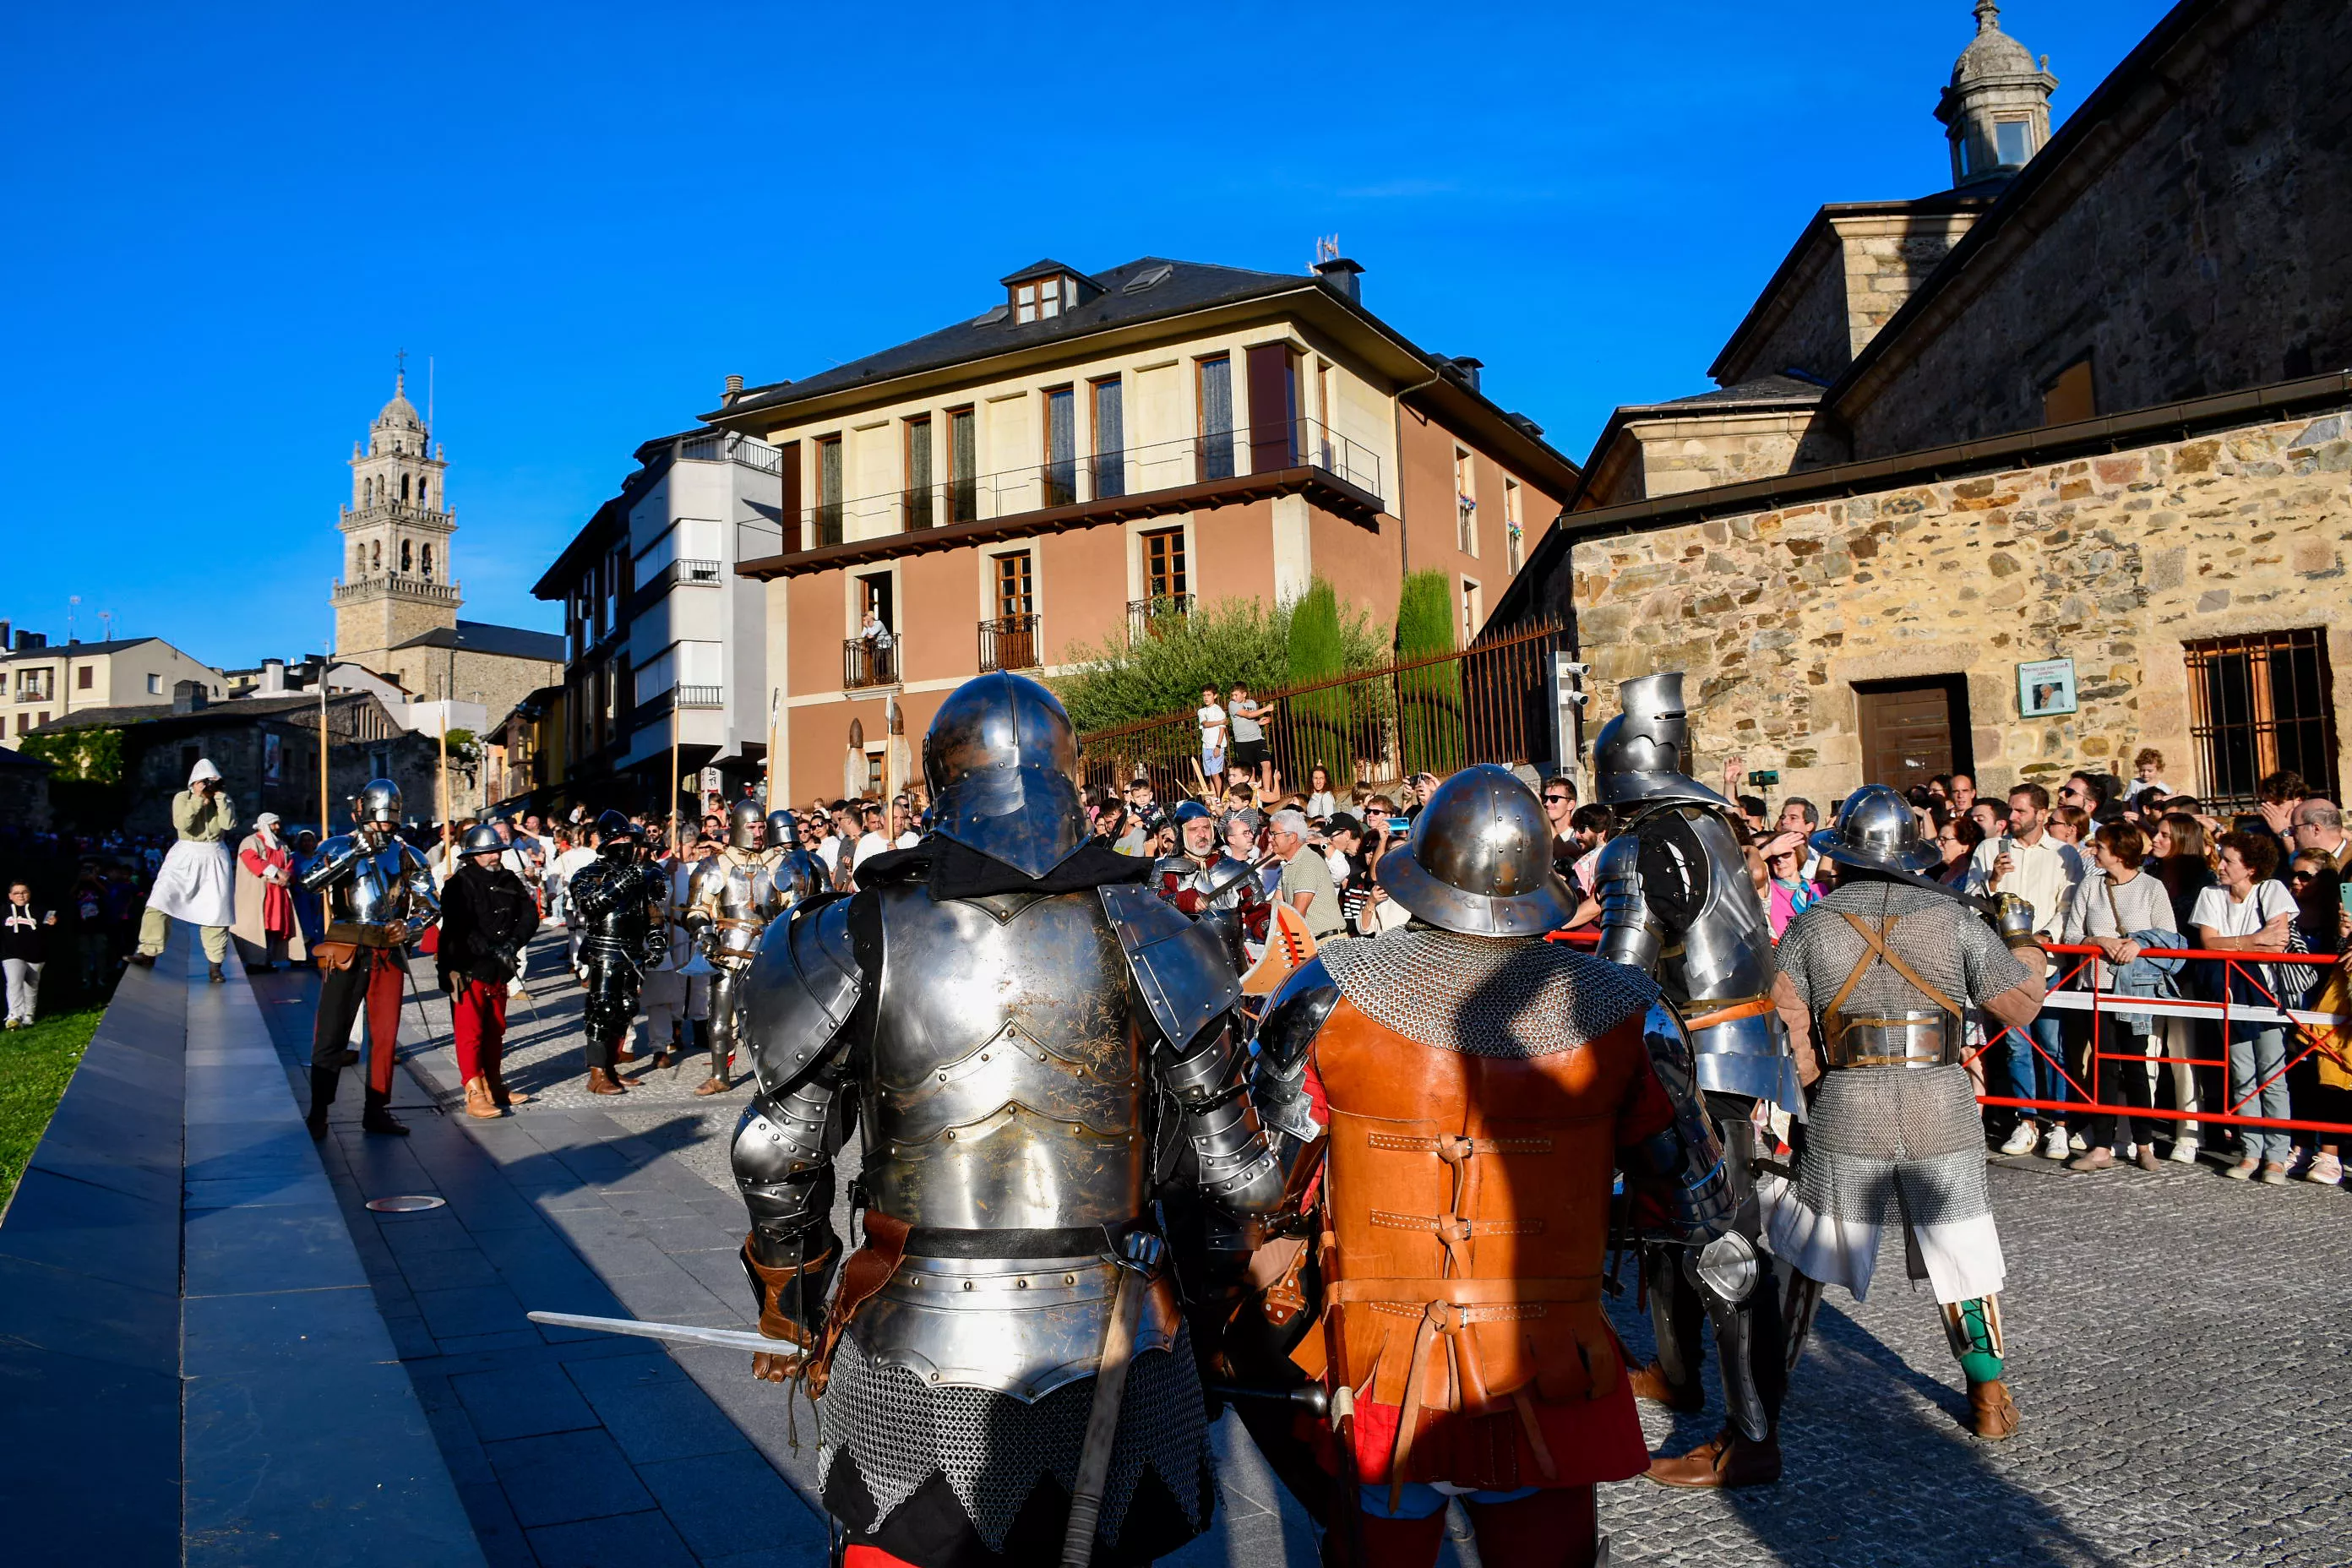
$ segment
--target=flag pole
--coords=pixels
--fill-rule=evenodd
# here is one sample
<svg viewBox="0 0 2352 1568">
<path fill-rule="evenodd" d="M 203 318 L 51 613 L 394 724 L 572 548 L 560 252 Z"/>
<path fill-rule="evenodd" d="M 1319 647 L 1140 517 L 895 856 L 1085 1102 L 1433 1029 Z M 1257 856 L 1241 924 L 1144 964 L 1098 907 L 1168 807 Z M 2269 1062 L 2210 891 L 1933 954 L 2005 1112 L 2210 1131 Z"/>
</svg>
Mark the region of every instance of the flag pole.
<svg viewBox="0 0 2352 1568">
<path fill-rule="evenodd" d="M 679 838 L 678 797 L 684 783 L 680 771 L 680 722 L 677 699 L 682 688 L 673 688 L 673 706 L 670 714 L 672 732 L 668 846 L 674 858 L 678 853 Z"/>
<path fill-rule="evenodd" d="M 333 661 L 334 637 L 331 635 L 327 652 L 322 659 L 319 679 L 320 700 L 319 716 L 319 779 L 320 822 L 318 837 L 321 847 L 333 835 L 330 814 L 329 721 L 328 700 L 330 674 Z M 323 889 L 319 895 L 321 903 L 320 928 L 322 933 L 330 921 L 330 895 Z"/>
</svg>

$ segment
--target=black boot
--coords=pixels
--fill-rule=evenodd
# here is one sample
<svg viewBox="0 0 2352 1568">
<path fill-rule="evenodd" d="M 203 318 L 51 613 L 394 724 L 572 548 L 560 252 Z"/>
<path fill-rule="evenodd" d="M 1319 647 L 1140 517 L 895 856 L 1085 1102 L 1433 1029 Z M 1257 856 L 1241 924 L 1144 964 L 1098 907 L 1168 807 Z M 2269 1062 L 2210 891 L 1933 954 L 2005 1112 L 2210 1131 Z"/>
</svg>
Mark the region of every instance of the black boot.
<svg viewBox="0 0 2352 1568">
<path fill-rule="evenodd" d="M 215 984 L 224 984 L 226 979 L 222 965 L 217 963 L 208 963 L 208 983 Z"/>
<path fill-rule="evenodd" d="M 362 1127 L 368 1132 L 405 1137 L 410 1131 L 390 1112 L 388 1107 L 389 1093 L 370 1088 L 365 1091 Z"/>
<path fill-rule="evenodd" d="M 338 1091 L 341 1075 L 339 1069 L 313 1067 L 310 1070 L 310 1107 L 305 1120 L 306 1126 L 313 1141 L 323 1141 L 328 1132 L 328 1111 Z"/>
</svg>

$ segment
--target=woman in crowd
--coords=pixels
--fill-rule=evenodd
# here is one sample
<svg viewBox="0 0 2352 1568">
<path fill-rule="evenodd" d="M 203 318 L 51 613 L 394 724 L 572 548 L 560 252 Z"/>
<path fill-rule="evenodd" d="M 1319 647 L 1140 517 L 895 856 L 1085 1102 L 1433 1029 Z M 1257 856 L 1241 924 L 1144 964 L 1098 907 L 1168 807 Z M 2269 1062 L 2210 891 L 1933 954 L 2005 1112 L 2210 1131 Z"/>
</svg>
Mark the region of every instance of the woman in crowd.
<svg viewBox="0 0 2352 1568">
<path fill-rule="evenodd" d="M 1325 821 L 1334 815 L 1338 809 L 1329 774 L 1326 766 L 1318 761 L 1310 769 L 1304 815 L 1313 820 Z"/>
<path fill-rule="evenodd" d="M 2118 994 L 2172 995 L 2170 975 L 2180 961 L 2144 958 L 2144 949 L 2178 947 L 2180 941 L 2170 900 L 2161 881 L 2145 873 L 2147 841 L 2137 826 L 2118 821 L 2099 827 L 2090 846 L 2095 872 L 2084 882 L 2063 940 L 2095 945 L 2113 970 L 2113 988 Z M 2152 1109 L 2153 1080 L 2136 1058 L 2145 1058 L 2152 1017 L 2119 1007 L 2099 1012 L 2095 1089 L 2098 1100 Z M 2099 1171 L 2113 1166 L 2117 1118 L 2110 1111 L 2094 1117 L 2086 1131 L 2088 1150 L 2070 1162 L 2074 1171 Z M 2142 1170 L 2157 1169 L 2152 1119 L 2133 1119 L 2126 1131 Z"/>
<path fill-rule="evenodd" d="M 2300 911 L 2294 924 L 2306 952 L 2334 956 L 2343 950 L 2339 929 L 2346 917 L 2341 902 L 2342 874 L 2331 852 L 2314 849 L 2295 853 L 2285 882 Z M 2352 1120 L 2352 1075 L 2325 1051 L 2314 1053 L 2293 1092 L 2315 1121 L 2343 1122 Z M 2319 995 L 2328 971 L 2315 965 L 2281 966 L 2282 977 L 2293 986 L 2295 995 L 2281 993 L 2287 1005 L 2322 1012 L 2339 1010 Z M 2320 1185 L 2339 1185 L 2343 1178 L 2338 1135 L 2315 1134 L 2315 1149 L 2303 1179 Z"/>
<path fill-rule="evenodd" d="M 1960 887 L 1966 882 L 1976 848 L 1983 842 L 1984 831 L 1971 816 L 1954 816 L 1945 808 L 1937 807 L 1935 838 L 1943 862 L 1934 874 L 1934 879 L 1947 886 Z"/>
<path fill-rule="evenodd" d="M 1778 942 L 1790 921 L 1821 897 L 1825 889 L 1817 882 L 1803 878 L 1802 871 L 1806 849 L 1805 836 L 1792 831 L 1775 834 L 1760 847 L 1769 879 L 1767 893 L 1768 918 L 1774 941 Z"/>
<path fill-rule="evenodd" d="M 2252 953 L 2287 951 L 2291 929 L 2300 911 L 2285 887 L 2273 879 L 2278 865 L 2278 841 L 2267 834 L 2231 832 L 2221 838 L 2218 883 L 2201 892 L 2190 915 L 2200 947 L 2213 951 Z M 2242 1114 L 2283 1121 L 2294 1114 L 2284 1072 L 2284 1031 L 2279 1023 L 2232 1023 L 2227 1027 L 2231 1108 Z M 2241 1159 L 2223 1173 L 2232 1180 L 2258 1179 L 2266 1185 L 2285 1184 L 2294 1146 L 2288 1132 L 2254 1127 L 2241 1133 Z M 2247 965 L 2231 979 L 2231 1002 L 2247 1006 L 2268 1006 L 2277 987 L 2276 965 Z"/>
<path fill-rule="evenodd" d="M 2189 814 L 2168 812 L 2156 821 L 2149 848 L 2155 872 L 2173 907 L 2175 928 L 2184 933 L 2183 945 L 2194 945 L 2192 915 L 2200 894 L 2214 883 L 2209 838 L 2202 826 Z M 2202 1031 L 2212 1026 L 2192 1017 L 2158 1017 L 2150 1037 L 2150 1048 L 2157 1056 L 2169 1059 L 2175 1109 L 2191 1113 L 2201 1107 L 2199 1063 L 2215 1060 L 2218 1054 L 2203 1047 Z M 2180 978 L 2184 995 L 2209 1000 L 2218 999 L 2220 968 L 2201 962 L 2189 964 Z M 2195 1163 L 2200 1152 L 2200 1127 L 2195 1120 L 2179 1121 L 2168 1159 L 2180 1163 Z"/>
</svg>

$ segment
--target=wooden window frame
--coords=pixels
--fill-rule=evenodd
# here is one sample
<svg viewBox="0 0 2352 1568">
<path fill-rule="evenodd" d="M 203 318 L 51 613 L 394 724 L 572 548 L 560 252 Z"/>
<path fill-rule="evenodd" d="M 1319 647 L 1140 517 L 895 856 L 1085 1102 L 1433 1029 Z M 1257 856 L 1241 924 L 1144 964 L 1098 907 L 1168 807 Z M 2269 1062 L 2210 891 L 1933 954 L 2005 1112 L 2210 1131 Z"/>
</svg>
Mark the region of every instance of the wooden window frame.
<svg viewBox="0 0 2352 1568">
<path fill-rule="evenodd" d="M 1023 548 L 991 553 L 991 586 L 990 604 L 993 618 L 1000 621 L 1035 614 L 1035 562 L 1032 549 Z M 1018 560 L 1022 564 L 1018 574 L 1021 580 L 1022 607 L 1009 607 L 1005 594 L 1008 563 Z"/>
<path fill-rule="evenodd" d="M 902 528 L 910 531 L 935 526 L 938 521 L 938 456 L 933 417 L 928 411 L 901 419 Z M 919 432 L 929 478 L 918 487 L 915 472 Z"/>
<path fill-rule="evenodd" d="M 2302 627 L 2187 641 L 2182 644 L 2198 797 L 2212 811 L 2225 805 L 2252 809 L 2255 785 L 2261 778 L 2285 766 L 2279 742 L 2280 721 L 2272 654 L 2305 651 L 2312 656 L 2316 712 L 2293 715 L 2285 722 L 2317 726 L 2316 753 L 2325 768 L 2303 770 L 2307 784 L 2328 799 L 2338 799 L 2337 731 L 2333 703 L 2333 679 L 2326 627 Z M 2213 668 L 2221 659 L 2245 658 L 2247 711 L 2242 721 L 2214 710 Z M 2221 752 L 2225 733 L 2242 732 L 2250 754 L 2242 789 L 2225 777 Z"/>
<path fill-rule="evenodd" d="M 1477 540 L 1475 455 L 1468 449 L 1455 446 L 1451 477 L 1456 494 L 1457 546 L 1461 552 L 1475 560 L 1479 558 Z"/>
<path fill-rule="evenodd" d="M 940 416 L 946 423 L 945 458 L 949 501 L 948 522 L 976 521 L 979 515 L 977 485 L 980 453 L 977 405 L 969 403 L 942 409 Z M 971 436 L 971 473 L 960 471 L 957 454 L 958 422 L 964 422 Z"/>
<path fill-rule="evenodd" d="M 1144 599 L 1155 602 L 1163 599 L 1181 599 L 1189 595 L 1189 558 L 1184 527 L 1180 524 L 1172 527 L 1145 531 L 1139 535 L 1141 556 Z M 1163 587 L 1160 579 L 1155 576 L 1154 545 L 1163 543 L 1171 546 L 1165 554 L 1173 561 L 1173 571 L 1167 586 Z"/>
</svg>

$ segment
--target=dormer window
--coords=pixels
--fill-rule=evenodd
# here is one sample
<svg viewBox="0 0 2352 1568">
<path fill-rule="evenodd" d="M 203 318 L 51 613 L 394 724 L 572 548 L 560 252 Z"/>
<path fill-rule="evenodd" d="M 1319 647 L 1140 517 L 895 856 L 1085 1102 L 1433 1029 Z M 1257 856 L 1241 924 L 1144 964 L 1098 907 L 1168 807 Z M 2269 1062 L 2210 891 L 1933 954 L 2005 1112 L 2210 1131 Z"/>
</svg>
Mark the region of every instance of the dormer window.
<svg viewBox="0 0 2352 1568">
<path fill-rule="evenodd" d="M 1012 285 L 1013 318 L 1019 325 L 1054 318 L 1076 302 L 1075 288 L 1070 279 L 1059 276 Z"/>
</svg>

